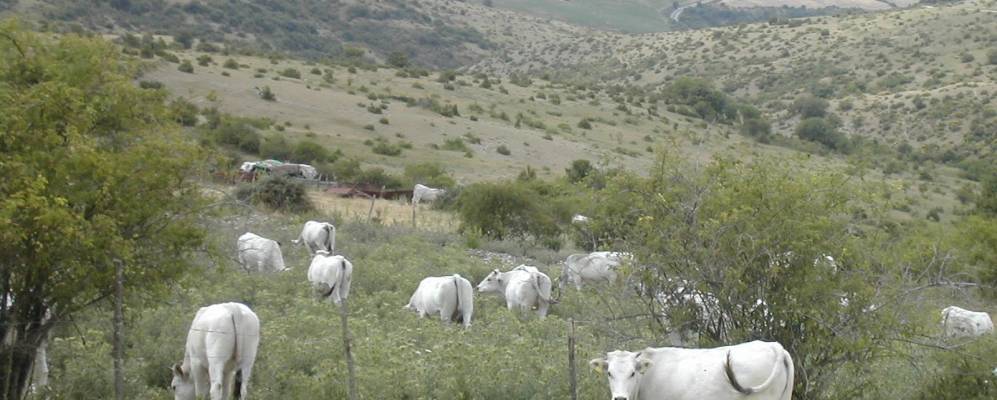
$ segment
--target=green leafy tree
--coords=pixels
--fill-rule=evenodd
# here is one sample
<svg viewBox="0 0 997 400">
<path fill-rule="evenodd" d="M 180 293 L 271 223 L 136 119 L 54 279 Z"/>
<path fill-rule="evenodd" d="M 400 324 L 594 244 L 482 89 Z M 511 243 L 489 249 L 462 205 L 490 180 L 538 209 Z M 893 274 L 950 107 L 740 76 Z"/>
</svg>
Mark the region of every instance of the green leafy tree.
<svg viewBox="0 0 997 400">
<path fill-rule="evenodd" d="M 496 183 L 480 183 L 472 185 L 463 190 L 458 200 L 459 214 L 463 230 L 470 230 L 497 239 L 510 238 L 524 240 L 532 239 L 542 241 L 556 238 L 560 233 L 555 215 L 548 202 L 526 184 L 514 182 L 498 182 Z"/>
<path fill-rule="evenodd" d="M 822 144 L 833 150 L 845 150 L 847 146 L 847 140 L 842 134 L 838 132 L 836 126 L 826 119 L 815 117 L 805 119 L 796 127 L 796 135 L 801 139 Z"/>
<path fill-rule="evenodd" d="M 827 115 L 827 110 L 829 103 L 824 99 L 808 94 L 800 97 L 795 100 L 791 107 L 792 111 L 802 116 L 802 118 L 810 118 L 823 117 Z"/>
<path fill-rule="evenodd" d="M 876 248 L 881 239 L 875 233 L 859 239 L 848 234 L 853 208 L 861 205 L 874 215 L 882 208 L 864 190 L 850 186 L 848 176 L 834 171 L 815 173 L 790 163 L 758 162 L 749 165 L 718 159 L 699 173 L 676 157 L 662 156 L 646 177 L 623 173 L 612 179 L 596 197 L 590 227 L 599 238 L 616 238 L 613 248 L 633 249 L 643 267 L 631 266 L 629 272 L 643 284 L 650 298 L 656 293 L 704 293 L 712 299 L 700 307 L 693 296 L 674 296 L 665 300 L 649 300 L 649 313 L 665 315 L 657 321 L 665 333 L 684 325 L 697 332 L 700 347 L 763 338 L 780 342 L 793 355 L 797 371 L 806 370 L 807 378 L 797 380 L 794 396 L 805 399 L 828 398 L 831 381 L 844 366 L 856 367 L 885 356 L 891 340 L 906 334 L 895 324 L 900 309 L 894 304 L 869 311 L 875 295 L 902 296 L 901 290 L 881 284 Z M 837 271 L 814 263 L 821 254 L 832 254 L 841 268 Z M 849 388 L 867 388 L 877 384 L 874 379 L 849 380 Z M 842 296 L 848 297 L 848 305 L 841 305 Z"/>
<path fill-rule="evenodd" d="M 197 209 L 202 201 L 192 178 L 204 157 L 195 146 L 184 140 L 169 116 L 163 92 L 138 89 L 132 81 L 136 67 L 121 60 L 115 47 L 99 39 L 41 36 L 7 22 L 0 25 L 0 127 L 0 162 L 4 175 L 0 185 L 0 298 L 0 337 L 8 338 L 0 344 L 0 386 L 0 398 L 21 399 L 37 347 L 53 326 L 112 295 L 116 265 L 123 265 L 127 291 L 154 300 L 163 286 L 177 280 L 191 265 L 185 254 L 203 241 Z"/>
<path fill-rule="evenodd" d="M 594 168 L 588 160 L 582 159 L 578 159 L 573 161 L 570 167 L 565 170 L 566 177 L 570 183 L 579 183 L 593 173 Z"/>
</svg>

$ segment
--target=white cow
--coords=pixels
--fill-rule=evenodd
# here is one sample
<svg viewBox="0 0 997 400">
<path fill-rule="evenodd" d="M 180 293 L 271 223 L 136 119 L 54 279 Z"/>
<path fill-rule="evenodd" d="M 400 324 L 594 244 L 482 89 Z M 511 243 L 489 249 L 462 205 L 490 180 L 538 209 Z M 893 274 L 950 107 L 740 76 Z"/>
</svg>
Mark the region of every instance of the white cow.
<svg viewBox="0 0 997 400">
<path fill-rule="evenodd" d="M 285 266 L 279 243 L 273 240 L 262 237 L 253 233 L 247 232 L 238 238 L 238 261 L 242 267 L 248 271 L 265 272 L 280 272 L 290 269 Z"/>
<path fill-rule="evenodd" d="M 295 244 L 304 243 L 311 255 L 315 255 L 317 251 L 323 250 L 329 253 L 333 252 L 335 248 L 335 242 L 336 230 L 335 226 L 330 223 L 313 221 L 310 220 L 305 223 L 301 232 L 298 238 L 291 242 Z"/>
<path fill-rule="evenodd" d="M 588 223 L 590 219 L 586 216 L 579 214 L 574 214 L 571 221 L 574 224 L 578 224 L 582 225 Z"/>
<path fill-rule="evenodd" d="M 184 358 L 181 364 L 174 365 L 172 369 L 173 375 L 171 386 L 175 393 L 175 400 L 190 400 L 210 394 L 210 400 L 227 400 L 230 393 L 238 394 L 240 399 L 247 399 L 249 384 L 260 338 L 260 323 L 256 314 L 247 306 L 237 303 L 223 303 L 200 308 L 195 317 L 188 332 Z M 241 384 L 233 388 L 237 371 L 241 374 Z"/>
<path fill-rule="evenodd" d="M 946 336 L 951 337 L 973 337 L 993 333 L 993 324 L 989 314 L 982 312 L 976 312 L 967 310 L 954 306 L 949 306 L 942 310 L 941 314 L 942 318 L 942 323 Z"/>
<path fill-rule="evenodd" d="M 473 312 L 473 289 L 470 282 L 458 274 L 452 276 L 438 277 L 429 277 L 422 280 L 408 303 L 404 308 L 418 312 L 420 319 L 429 314 L 439 313 L 441 319 L 446 322 L 462 322 L 465 328 L 470 326 Z"/>
<path fill-rule="evenodd" d="M 445 189 L 437 189 L 428 187 L 421 184 L 416 184 L 413 191 L 412 204 L 415 205 L 419 203 L 423 200 L 430 202 L 434 201 L 440 196 L 445 193 Z"/>
<path fill-rule="evenodd" d="M 314 291 L 322 298 L 328 298 L 336 304 L 339 304 L 348 298 L 352 277 L 353 265 L 344 257 L 340 255 L 331 255 L 327 252 L 323 250 L 319 250 L 314 257 L 310 265 L 307 276 L 312 285 Z"/>
<path fill-rule="evenodd" d="M 558 286 L 562 288 L 565 283 L 572 283 L 579 291 L 585 282 L 615 282 L 617 278 L 617 274 L 616 270 L 620 263 L 619 259 L 606 255 L 594 253 L 588 254 L 581 253 L 579 254 L 573 254 L 567 257 Z"/>
<path fill-rule="evenodd" d="M 316 180 L 319 175 L 317 169 L 310 165 L 306 164 L 299 164 L 299 171 L 303 178 L 310 180 Z"/>
<path fill-rule="evenodd" d="M 606 357 L 590 360 L 590 366 L 597 371 L 607 373 L 611 394 L 613 400 L 775 400 L 789 400 L 792 396 L 794 377 L 794 366 L 790 355 L 779 343 L 755 341 L 732 346 L 704 349 L 691 349 L 670 347 L 648 348 L 636 353 L 625 351 L 609 352 Z"/>
<path fill-rule="evenodd" d="M 526 311 L 536 307 L 538 315 L 542 318 L 546 317 L 551 300 L 551 281 L 549 277 L 534 267 L 521 265 L 505 273 L 494 269 L 477 287 L 478 291 L 484 293 L 493 292 L 501 294 L 505 299 L 509 310 L 519 310 Z"/>
</svg>

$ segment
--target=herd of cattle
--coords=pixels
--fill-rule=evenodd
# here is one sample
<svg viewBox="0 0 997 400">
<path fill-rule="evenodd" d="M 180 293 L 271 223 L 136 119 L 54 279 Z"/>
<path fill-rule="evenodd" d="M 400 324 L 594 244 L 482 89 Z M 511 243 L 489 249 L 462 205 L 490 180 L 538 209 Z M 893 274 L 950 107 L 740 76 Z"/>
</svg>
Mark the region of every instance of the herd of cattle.
<svg viewBox="0 0 997 400">
<path fill-rule="evenodd" d="M 718 399 L 786 400 L 791 398 L 795 372 L 791 355 L 777 342 L 754 341 L 735 345 L 705 349 L 691 349 L 675 347 L 647 348 L 638 352 L 614 351 L 589 362 L 591 367 L 607 376 L 612 400 L 669 399 L 679 400 Z M 226 399 L 233 392 L 245 399 L 259 340 L 259 319 L 247 306 L 236 303 L 224 303 L 201 308 L 196 314 L 188 334 L 183 361 L 173 367 L 172 387 L 177 400 L 188 400 L 209 394 L 212 400 Z M 354 270 L 352 263 L 341 255 L 334 255 L 336 227 L 327 222 L 307 221 L 295 243 L 305 245 L 312 258 L 306 277 L 317 297 L 339 304 L 347 300 Z M 474 290 L 470 281 L 457 273 L 449 276 L 427 277 L 420 282 L 404 308 L 416 312 L 420 318 L 437 315 L 446 323 L 456 322 L 470 328 L 474 309 Z M 493 270 L 476 286 L 478 293 L 495 293 L 503 297 L 509 310 L 523 312 L 534 310 L 540 318 L 545 318 L 551 304 L 552 280 L 535 266 L 520 265 L 508 271 Z M 619 267 L 634 256 L 621 252 L 595 252 L 586 254 L 573 254 L 567 258 L 558 282 L 559 288 L 569 284 L 580 290 L 586 284 L 617 281 Z M 264 272 L 287 271 L 278 242 L 247 232 L 238 239 L 239 262 L 249 271 Z M 976 336 L 992 333 L 993 327 L 989 315 L 950 306 L 941 312 L 946 336 Z M 837 270 L 834 258 L 824 255 L 814 261 Z M 692 294 L 692 300 L 703 306 L 709 296 Z M 234 387 L 236 372 L 241 372 L 241 383 Z"/>
<path fill-rule="evenodd" d="M 783 400 L 791 398 L 794 376 L 793 360 L 780 343 L 755 341 L 729 346 L 706 349 L 691 349 L 676 347 L 647 348 L 638 352 L 614 351 L 590 362 L 591 368 L 607 375 L 613 400 L 669 399 L 680 400 L 705 399 L 734 399 Z M 207 395 L 213 400 L 227 399 L 232 393 L 243 399 L 247 398 L 249 384 L 260 338 L 260 320 L 249 307 L 238 303 L 222 303 L 199 308 L 189 329 L 182 362 L 172 367 L 173 379 L 171 385 L 177 400 L 190 400 Z M 312 257 L 306 276 L 318 298 L 339 304 L 348 299 L 354 266 L 344 256 L 334 254 L 336 229 L 331 223 L 307 221 L 294 243 L 304 245 Z M 470 328 L 474 309 L 474 290 L 470 281 L 458 274 L 447 276 L 427 277 L 420 282 L 404 308 L 416 312 L 420 318 L 438 315 L 443 322 L 455 322 Z M 534 266 L 520 265 L 508 271 L 493 270 L 476 286 L 478 293 L 495 293 L 504 298 L 509 311 L 526 312 L 533 310 L 544 319 L 552 303 L 552 279 Z M 584 285 L 616 282 L 620 265 L 634 259 L 631 254 L 620 252 L 594 252 L 568 256 L 558 281 L 558 289 L 569 284 L 580 290 Z M 238 238 L 238 261 L 246 271 L 269 273 L 291 270 L 284 263 L 279 242 L 247 232 Z M 944 334 L 949 337 L 988 335 L 994 331 L 989 314 L 950 306 L 941 311 Z M 38 350 L 32 386 L 43 386 L 48 380 L 46 342 Z M 683 293 L 684 300 L 695 302 L 708 313 L 710 295 L 706 293 Z M 834 258 L 822 255 L 815 261 L 837 270 Z M 13 296 L 7 296 L 7 308 L 14 305 Z M 763 300 L 754 306 L 765 306 Z"/>
</svg>

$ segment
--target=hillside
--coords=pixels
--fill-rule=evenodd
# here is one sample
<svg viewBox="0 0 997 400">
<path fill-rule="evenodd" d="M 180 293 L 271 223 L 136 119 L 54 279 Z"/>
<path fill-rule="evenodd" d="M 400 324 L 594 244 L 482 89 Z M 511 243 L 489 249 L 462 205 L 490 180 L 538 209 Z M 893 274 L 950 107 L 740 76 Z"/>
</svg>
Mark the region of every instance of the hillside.
<svg viewBox="0 0 997 400">
<path fill-rule="evenodd" d="M 795 98 L 809 93 L 826 99 L 841 120 L 841 129 L 849 135 L 865 137 L 894 148 L 922 149 L 921 158 L 963 165 L 969 171 L 989 162 L 994 155 L 995 99 L 997 88 L 997 54 L 992 50 L 997 36 L 996 14 L 979 11 L 994 6 L 993 0 L 863 15 L 814 18 L 695 31 L 627 36 L 601 33 L 540 46 L 526 46 L 506 57 L 487 59 L 467 69 L 500 74 L 519 73 L 551 75 L 569 81 L 615 82 L 642 87 L 652 96 L 669 81 L 682 76 L 699 76 L 714 82 L 725 91 L 759 106 L 775 122 L 774 131 L 790 136 L 798 120 L 789 110 Z"/>
</svg>

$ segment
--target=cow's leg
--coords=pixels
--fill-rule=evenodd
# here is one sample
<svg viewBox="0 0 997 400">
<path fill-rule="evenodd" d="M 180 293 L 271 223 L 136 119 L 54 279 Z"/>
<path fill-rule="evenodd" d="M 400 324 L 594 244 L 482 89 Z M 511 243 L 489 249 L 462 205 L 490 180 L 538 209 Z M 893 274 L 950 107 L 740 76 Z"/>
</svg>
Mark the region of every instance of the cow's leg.
<svg viewBox="0 0 997 400">
<path fill-rule="evenodd" d="M 538 303 L 537 313 L 540 318 L 542 319 L 546 317 L 548 311 L 549 305 L 549 303 L 545 301 L 541 300 Z"/>
<path fill-rule="evenodd" d="M 351 285 L 351 281 L 352 279 L 351 275 L 345 274 L 341 276 L 341 280 L 339 286 L 340 296 L 341 300 L 345 300 L 348 298 Z"/>
<path fill-rule="evenodd" d="M 209 394 L 210 388 L 209 369 L 199 363 L 191 366 L 190 372 L 194 382 L 196 396 L 203 397 Z"/>
<path fill-rule="evenodd" d="M 252 373 L 253 365 L 244 365 L 241 369 L 240 396 L 239 400 L 249 400 L 249 384 Z"/>
<path fill-rule="evenodd" d="M 227 379 L 225 371 L 225 362 L 219 361 L 220 362 L 211 363 L 208 369 L 208 373 L 210 384 L 210 400 L 227 400 L 225 396 L 227 388 L 225 384 Z"/>
<path fill-rule="evenodd" d="M 222 389 L 222 393 L 223 399 L 228 400 L 232 391 L 233 385 L 235 378 L 235 369 L 233 368 L 223 375 Z"/>
</svg>

